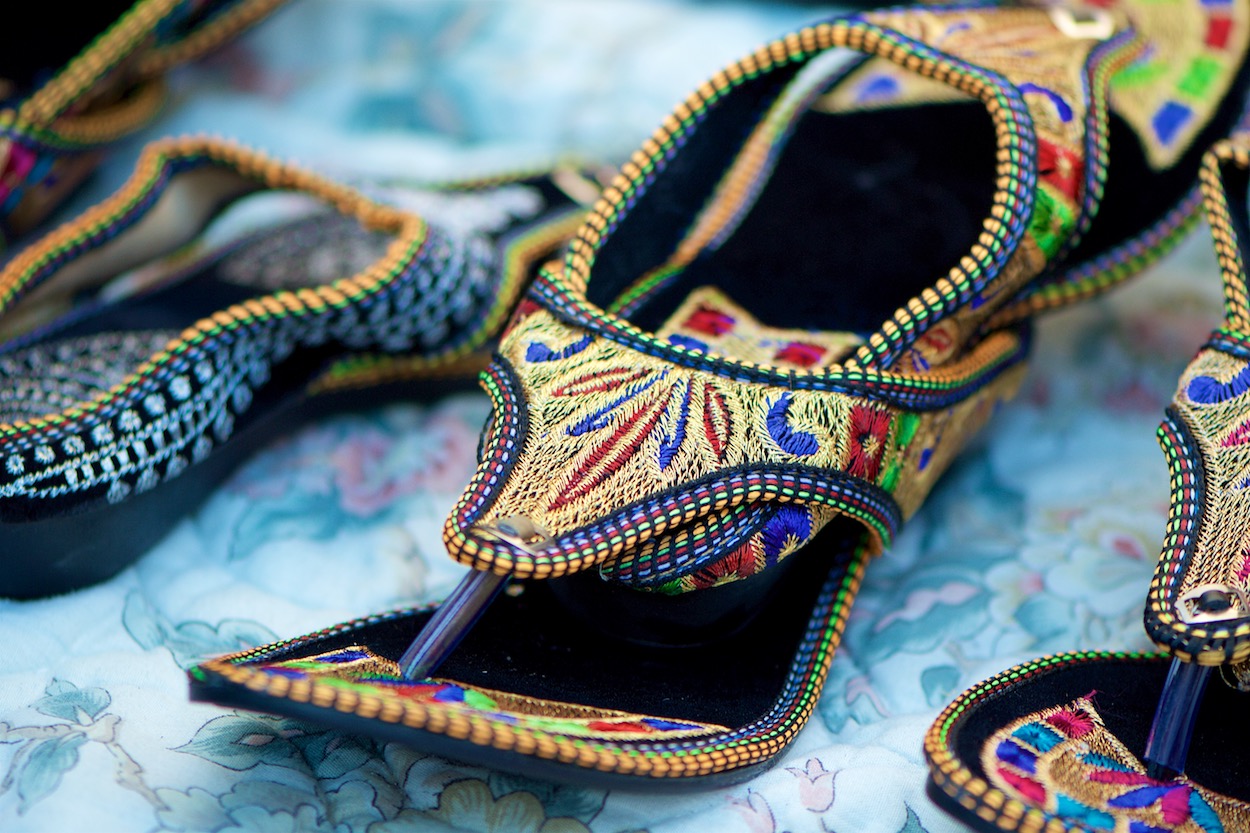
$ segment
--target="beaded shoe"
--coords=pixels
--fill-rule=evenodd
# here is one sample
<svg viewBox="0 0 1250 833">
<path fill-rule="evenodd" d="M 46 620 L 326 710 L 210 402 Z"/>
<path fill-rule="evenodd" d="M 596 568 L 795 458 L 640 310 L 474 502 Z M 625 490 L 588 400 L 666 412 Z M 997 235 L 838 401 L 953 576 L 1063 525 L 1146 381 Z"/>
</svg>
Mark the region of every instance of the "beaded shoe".
<svg viewBox="0 0 1250 833">
<path fill-rule="evenodd" d="M 193 697 L 317 720 L 476 762 L 555 778 L 638 788 L 710 786 L 749 778 L 771 763 L 804 725 L 818 698 L 867 561 L 885 548 L 963 445 L 1021 381 L 1032 313 L 1096 293 L 1146 263 L 1173 241 L 1190 215 L 1201 146 L 1231 131 L 1243 112 L 1249 2 L 1233 5 L 1236 27 L 1216 45 L 1204 40 L 1200 5 L 1127 2 L 1088 14 L 1061 8 L 915 7 L 835 18 L 771 42 L 699 87 L 629 162 L 581 227 L 563 263 L 544 269 L 515 314 L 484 382 L 495 408 L 484 432 L 479 470 L 444 527 L 449 553 L 474 571 L 440 609 L 389 613 L 203 664 L 191 672 Z M 1198 58 L 1212 70 L 1200 95 L 1177 101 L 1178 67 Z M 1164 62 L 1148 83 L 1116 88 L 1111 78 L 1143 53 Z M 919 77 L 884 105 L 858 93 L 875 78 Z M 839 46 L 866 56 L 848 64 Z"/>
<path fill-rule="evenodd" d="M 1247 502 L 1250 353 L 1250 321 L 1244 253 L 1250 234 L 1247 206 L 1250 139 L 1241 136 L 1214 146 L 1201 171 L 1207 210 L 1223 278 L 1226 317 L 1184 372 L 1158 435 L 1170 467 L 1172 499 L 1164 545 L 1148 596 L 1145 619 L 1148 635 L 1169 654 L 1068 654 L 1024 664 L 966 692 L 944 712 L 925 739 L 934 797 L 953 814 L 986 830 L 1012 829 L 1154 831 L 1250 830 L 1250 794 L 1242 765 L 1250 735 L 1239 716 L 1250 703 L 1250 587 L 1250 506 Z M 1206 685 L 1217 666 L 1226 684 Z"/>
<path fill-rule="evenodd" d="M 593 199 L 599 189 L 575 172 L 469 183 L 424 193 L 395 190 L 394 202 L 428 206 L 435 221 L 221 140 L 194 138 L 156 142 L 144 151 L 131 178 L 115 195 L 21 251 L 0 273 L 0 325 L 9 337 L 0 346 L 0 595 L 26 597 L 59 592 L 107 577 L 145 551 L 257 444 L 317 413 L 425 389 L 429 392 L 474 379 L 534 266 L 565 242 L 586 211 L 569 193 Z M 218 251 L 183 253 L 174 267 L 150 261 L 190 242 L 226 204 L 258 191 L 299 191 L 320 211 L 255 233 Z M 142 279 L 152 284 L 117 298 L 119 287 Z"/>
<path fill-rule="evenodd" d="M 94 169 L 106 147 L 145 125 L 157 114 L 165 99 L 163 76 L 172 67 L 202 57 L 273 11 L 282 0 L 97 0 L 68 10 L 60 4 L 30 4 L 23 16 L 41 18 L 35 25 L 41 30 L 27 38 L 8 38 L 0 62 L 0 251 L 15 238 L 29 232 Z"/>
</svg>

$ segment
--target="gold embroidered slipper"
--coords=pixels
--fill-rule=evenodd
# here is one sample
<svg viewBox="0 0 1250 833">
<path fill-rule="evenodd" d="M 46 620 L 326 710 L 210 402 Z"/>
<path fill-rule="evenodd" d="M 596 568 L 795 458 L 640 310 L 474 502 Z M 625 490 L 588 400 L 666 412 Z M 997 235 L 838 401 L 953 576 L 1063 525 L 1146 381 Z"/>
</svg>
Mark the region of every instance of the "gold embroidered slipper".
<svg viewBox="0 0 1250 833">
<path fill-rule="evenodd" d="M 392 204 L 235 145 L 204 137 L 155 142 L 145 149 L 130 180 L 113 196 L 24 249 L 0 271 L 0 324 L 9 339 L 0 343 L 0 596 L 28 597 L 59 592 L 110 576 L 153 544 L 256 446 L 318 413 L 467 384 L 487 362 L 491 346 L 534 268 L 566 241 L 587 210 L 569 194 L 593 201 L 598 187 L 572 169 L 447 186 L 437 190 L 377 189 Z M 185 248 L 226 205 L 258 191 L 293 191 L 318 210 L 245 236 L 235 243 L 188 252 Z M 172 266 L 153 260 L 181 246 L 184 250 Z M 149 281 L 142 290 L 118 293 L 120 284 Z M 396 205 L 422 206 L 422 215 Z"/>
<path fill-rule="evenodd" d="M 202 57 L 269 14 L 286 0 L 96 0 L 68 11 L 62 4 L 27 4 L 22 19 L 38 31 L 7 39 L 0 60 L 0 249 L 36 226 L 96 167 L 106 147 L 152 121 L 165 101 L 163 75 L 173 67 Z"/>
<path fill-rule="evenodd" d="M 191 672 L 194 698 L 310 718 L 497 767 L 616 786 L 705 787 L 752 777 L 795 737 L 816 703 L 867 559 L 884 548 L 961 448 L 1020 381 L 1028 344 L 1019 301 L 1039 277 L 1131 268 L 1170 243 L 1201 157 L 1194 143 L 1227 134 L 1243 115 L 1250 2 L 1230 6 L 1237 28 L 1214 49 L 1187 21 L 1201 9 L 1182 2 L 1130 29 L 1138 4 L 1086 13 L 1064 8 L 915 7 L 834 18 L 770 43 L 700 86 L 629 162 L 581 227 L 564 262 L 544 269 L 515 314 L 484 382 L 495 408 L 483 436 L 480 468 L 444 528 L 449 552 L 474 571 L 439 609 L 387 614 L 202 664 Z M 1132 108 L 1108 113 L 1108 86 L 1116 72 L 1163 40 L 1210 68 L 1202 92 L 1159 141 L 1158 120 Z M 813 107 L 849 78 L 843 46 L 948 85 L 963 99 L 934 105 L 854 111 Z M 1159 73 L 1153 113 L 1175 94 L 1170 63 Z"/>
<path fill-rule="evenodd" d="M 1141 832 L 1250 830 L 1250 795 L 1243 765 L 1250 737 L 1240 716 L 1250 701 L 1250 608 L 1247 597 L 1250 574 L 1250 452 L 1250 381 L 1250 315 L 1244 249 L 1249 240 L 1250 136 L 1216 144 L 1203 163 L 1202 183 L 1225 290 L 1225 319 L 1182 374 L 1158 437 L 1171 467 L 1171 509 L 1162 552 L 1148 595 L 1144 624 L 1152 640 L 1170 653 L 1157 656 L 1115 654 L 1067 655 L 1029 663 L 970 690 L 944 712 L 926 739 L 935 799 L 964 820 L 983 819 L 982 829 L 1111 830 Z M 1228 685 L 1206 685 L 1215 667 Z"/>
</svg>

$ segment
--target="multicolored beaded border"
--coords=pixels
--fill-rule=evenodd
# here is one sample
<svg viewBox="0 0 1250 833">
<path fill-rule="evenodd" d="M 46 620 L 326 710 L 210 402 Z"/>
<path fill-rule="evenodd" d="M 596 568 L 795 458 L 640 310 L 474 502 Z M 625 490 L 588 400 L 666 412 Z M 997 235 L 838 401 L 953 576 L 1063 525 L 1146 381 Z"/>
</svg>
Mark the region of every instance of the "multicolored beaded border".
<svg viewBox="0 0 1250 833">
<path fill-rule="evenodd" d="M 0 109 L 0 249 L 8 235 L 30 229 L 13 227 L 12 216 L 37 186 L 43 185 L 63 193 L 94 167 L 93 154 L 152 120 L 166 98 L 162 74 L 176 64 L 203 56 L 272 12 L 287 0 L 226 0 L 224 6 L 183 36 L 165 43 L 160 40 L 160 28 L 189 7 L 191 0 L 140 0 L 39 89 L 14 108 Z M 72 112 L 74 107 L 112 90 L 123 94 L 116 102 Z M 27 226 L 41 219 L 58 199 L 45 193 L 47 204 L 22 220 Z"/>
<path fill-rule="evenodd" d="M 234 305 L 194 324 L 123 382 L 99 398 L 48 417 L 0 426 L 0 438 L 11 439 L 44 432 L 54 437 L 79 422 L 107 409 L 112 402 L 134 395 L 145 383 L 146 378 L 160 373 L 162 366 L 224 331 L 240 329 L 274 317 L 295 316 L 342 308 L 380 291 L 406 269 L 423 246 L 428 228 L 422 218 L 370 201 L 356 191 L 300 169 L 268 159 L 264 155 L 220 140 L 193 137 L 153 143 L 147 147 L 136 164 L 135 173 L 119 191 L 18 254 L 0 273 L 0 310 L 11 306 L 26 291 L 55 273 L 56 269 L 111 240 L 134 223 L 152 206 L 172 176 L 185 167 L 206 164 L 227 166 L 264 187 L 296 189 L 312 193 L 372 229 L 393 233 L 396 237 L 383 258 L 361 274 L 323 286 L 263 296 Z M 460 344 L 443 355 L 442 361 L 452 363 L 473 349 Z"/>
<path fill-rule="evenodd" d="M 153 78 L 178 64 L 202 56 L 269 14 L 286 0 L 227 0 L 228 8 L 216 11 L 210 19 L 176 41 L 164 44 L 154 40 L 159 27 L 190 3 L 186 0 L 140 0 L 49 81 L 12 111 L 0 112 L 0 126 L 23 132 L 27 127 L 74 143 L 97 143 L 114 140 L 132 127 L 131 123 L 112 125 L 88 116 L 81 125 L 77 123 L 79 116 L 67 116 L 66 112 L 94 87 L 124 68 L 134 84 Z M 88 122 L 93 128 L 83 129 Z"/>
<path fill-rule="evenodd" d="M 1250 659 L 1250 619 L 1239 619 L 1223 625 L 1184 623 L 1176 614 L 1182 580 L 1192 558 L 1206 509 L 1205 476 L 1201 450 L 1179 414 L 1170 407 L 1159 431 L 1159 442 L 1167 457 L 1170 471 L 1171 499 L 1168 524 L 1161 555 L 1148 592 L 1145 619 L 1146 628 L 1153 641 L 1182 660 L 1211 666 Z M 1250 168 L 1250 151 L 1245 138 L 1217 143 L 1205 157 L 1200 175 L 1206 210 L 1221 271 L 1224 290 L 1225 321 L 1208 342 L 1206 347 L 1250 359 L 1250 308 L 1239 232 L 1230 214 L 1225 172 L 1230 168 L 1238 168 L 1243 177 Z M 1244 185 L 1237 197 L 1244 198 Z"/>
<path fill-rule="evenodd" d="M 519 728 L 488 717 L 395 698 L 384 699 L 305 680 L 295 681 L 249 668 L 247 662 L 268 660 L 278 652 L 296 649 L 311 641 L 413 613 L 408 610 L 361 619 L 294 639 L 212 660 L 189 670 L 194 697 L 197 683 L 209 689 L 221 680 L 271 698 L 311 704 L 332 712 L 341 712 L 446 736 L 476 745 L 605 772 L 649 778 L 676 778 L 705 776 L 759 764 L 776 756 L 801 730 L 819 699 L 834 652 L 841 640 L 851 605 L 861 585 L 868 552 L 863 546 L 840 556 L 820 592 L 784 684 L 771 710 L 751 723 L 727 733 L 673 742 L 602 742 Z"/>
</svg>

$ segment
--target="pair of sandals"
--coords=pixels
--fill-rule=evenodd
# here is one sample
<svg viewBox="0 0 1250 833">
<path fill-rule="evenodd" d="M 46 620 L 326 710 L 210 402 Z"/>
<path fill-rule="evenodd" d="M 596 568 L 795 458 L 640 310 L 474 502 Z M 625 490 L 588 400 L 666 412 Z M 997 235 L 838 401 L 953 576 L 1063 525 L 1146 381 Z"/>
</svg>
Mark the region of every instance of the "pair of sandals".
<svg viewBox="0 0 1250 833">
<path fill-rule="evenodd" d="M 1250 4 L 1123 1 L 1097 10 L 1064 7 L 912 7 L 861 13 L 813 25 L 764 46 L 699 87 L 624 166 L 583 220 L 562 260 L 543 267 L 516 304 L 502 292 L 447 328 L 444 339 L 413 323 L 410 306 L 449 268 L 473 260 L 430 223 L 330 188 L 312 187 L 368 229 L 396 236 L 386 255 L 353 278 L 264 295 L 231 296 L 225 309 L 205 309 L 207 297 L 223 297 L 216 259 L 162 286 L 185 321 L 164 346 L 151 354 L 121 351 L 130 360 L 98 394 L 52 414 L 0 426 L 0 537 L 73 529 L 78 517 L 104 520 L 208 470 L 235 443 L 234 430 L 278 405 L 324 390 L 327 368 L 415 367 L 407 379 L 426 379 L 489 342 L 505 308 L 512 310 L 494 359 L 481 377 L 494 411 L 482 435 L 479 469 L 444 527 L 452 557 L 474 568 L 442 607 L 393 612 L 197 665 L 191 672 L 192 697 L 297 716 L 505 769 L 610 786 L 705 787 L 745 780 L 774 762 L 815 706 L 859 584 L 963 444 L 1020 384 L 1034 315 L 1094 296 L 1138 271 L 1179 240 L 1196 215 L 1203 150 L 1235 132 L 1243 118 L 1250 74 Z M 1151 636 L 1179 633 L 1150 774 L 1132 752 L 1157 700 L 1144 685 L 1126 685 L 1117 723 L 1072 698 L 1164 661 L 1106 658 L 1047 661 L 984 685 L 948 710 L 929 739 L 936 795 L 963 818 L 994 829 L 1234 830 L 1250 816 L 1236 777 L 1209 781 L 1210 789 L 1169 777 L 1199 696 L 1194 663 L 1245 659 L 1244 558 L 1219 557 L 1224 537 L 1236 539 L 1247 296 L 1233 230 L 1245 225 L 1245 203 L 1219 203 L 1230 320 L 1191 370 L 1185 399 L 1165 434 L 1178 486 Z M 39 317 L 41 303 L 95 283 L 150 249 L 143 235 L 180 183 L 207 190 L 210 205 L 256 186 L 301 187 L 312 178 L 207 142 L 154 151 L 152 160 L 118 197 L 33 246 L 0 275 L 0 312 Z M 120 331 L 108 303 L 34 326 L 0 350 L 58 350 L 65 340 Z M 6 574 L 40 572 L 55 556 L 6 546 Z M 1242 145 L 1217 144 L 1216 159 L 1245 182 Z M 1218 452 L 1230 469 L 1219 482 L 1204 475 Z M 550 247 L 559 220 L 527 230 Z M 1232 707 L 1231 694 L 1208 693 L 1204 709 Z M 575 210 L 552 190 L 542 213 Z M 1119 774 L 1085 779 L 1070 762 Z"/>
</svg>

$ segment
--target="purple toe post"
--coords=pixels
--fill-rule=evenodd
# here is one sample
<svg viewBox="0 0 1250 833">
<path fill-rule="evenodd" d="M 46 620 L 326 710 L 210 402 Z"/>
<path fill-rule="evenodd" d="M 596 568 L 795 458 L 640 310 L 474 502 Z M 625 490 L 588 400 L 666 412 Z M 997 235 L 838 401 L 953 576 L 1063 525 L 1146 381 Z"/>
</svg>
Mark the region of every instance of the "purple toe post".
<svg viewBox="0 0 1250 833">
<path fill-rule="evenodd" d="M 454 650 L 508 581 L 508 577 L 484 571 L 471 571 L 459 584 L 444 602 L 400 658 L 399 664 L 406 679 L 417 680 L 428 677 Z"/>
<path fill-rule="evenodd" d="M 1200 702 L 1210 675 L 1211 667 L 1173 659 L 1155 715 L 1144 756 L 1148 775 L 1159 780 L 1171 778 L 1183 773 Z"/>
</svg>

